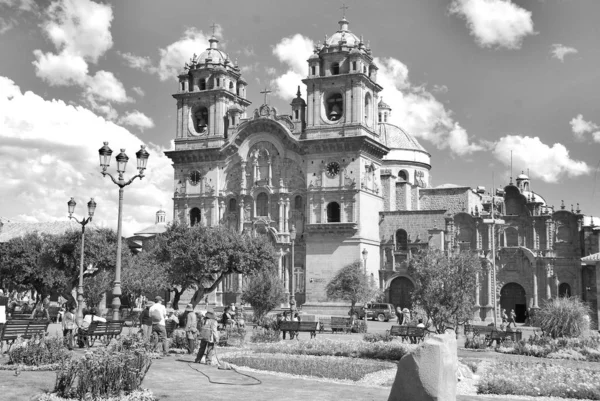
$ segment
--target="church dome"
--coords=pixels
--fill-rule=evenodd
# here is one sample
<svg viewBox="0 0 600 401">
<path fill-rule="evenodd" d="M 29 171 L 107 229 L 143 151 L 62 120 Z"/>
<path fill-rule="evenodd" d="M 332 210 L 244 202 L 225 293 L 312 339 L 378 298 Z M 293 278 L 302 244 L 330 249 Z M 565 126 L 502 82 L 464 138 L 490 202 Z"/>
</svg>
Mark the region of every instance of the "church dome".
<svg viewBox="0 0 600 401">
<path fill-rule="evenodd" d="M 529 177 L 526 175 L 522 173 L 523 174 L 521 174 L 516 178 L 519 180 L 529 180 Z"/>
<path fill-rule="evenodd" d="M 397 126 L 387 123 L 379 123 L 379 130 L 380 136 L 384 144 L 391 149 L 415 150 L 427 153 L 427 152 L 415 138 Z"/>
<path fill-rule="evenodd" d="M 224 52 L 218 49 L 218 40 L 213 35 L 209 40 L 210 46 L 202 53 L 200 55 L 198 59 L 200 63 L 206 63 L 208 58 L 210 62 L 216 64 L 225 63 L 225 60 L 228 60 L 228 55 Z"/>
<path fill-rule="evenodd" d="M 378 108 L 381 109 L 387 109 L 391 110 L 391 108 L 388 104 L 383 101 L 383 97 L 378 104 Z"/>
<path fill-rule="evenodd" d="M 354 34 L 348 30 L 349 21 L 344 18 L 339 21 L 340 29 L 330 37 L 326 41 L 327 45 L 332 46 L 336 46 L 340 44 L 340 41 L 345 41 L 346 45 L 351 47 L 356 46 L 360 43 L 360 39 Z"/>
</svg>

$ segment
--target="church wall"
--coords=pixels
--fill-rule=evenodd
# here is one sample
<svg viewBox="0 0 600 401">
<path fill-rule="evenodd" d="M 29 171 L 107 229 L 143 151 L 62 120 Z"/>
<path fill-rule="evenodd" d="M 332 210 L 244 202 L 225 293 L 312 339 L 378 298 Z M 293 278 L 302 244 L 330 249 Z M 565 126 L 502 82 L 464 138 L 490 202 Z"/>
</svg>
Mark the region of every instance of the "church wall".
<svg viewBox="0 0 600 401">
<path fill-rule="evenodd" d="M 384 212 L 380 213 L 380 237 L 382 243 L 393 243 L 395 234 L 398 229 L 402 229 L 406 230 L 409 237 L 409 249 L 411 244 L 421 244 L 429 242 L 429 230 L 435 226 L 443 228 L 445 224 L 445 210 L 422 210 L 420 211 L 404 211 Z"/>
<path fill-rule="evenodd" d="M 482 209 L 480 197 L 472 192 L 471 188 L 467 187 L 458 187 L 454 188 L 421 188 L 419 192 L 420 200 L 420 206 L 422 210 L 433 210 L 444 209 L 453 214 L 464 211 L 469 212 L 477 205 L 480 211 Z"/>
</svg>

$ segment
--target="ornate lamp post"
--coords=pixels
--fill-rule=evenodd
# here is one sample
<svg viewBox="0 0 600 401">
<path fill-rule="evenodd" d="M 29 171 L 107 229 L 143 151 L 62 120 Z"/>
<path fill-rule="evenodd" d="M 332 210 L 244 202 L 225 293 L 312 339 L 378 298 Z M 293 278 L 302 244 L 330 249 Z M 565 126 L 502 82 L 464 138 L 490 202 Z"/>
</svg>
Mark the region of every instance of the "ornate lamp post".
<svg viewBox="0 0 600 401">
<path fill-rule="evenodd" d="M 363 263 L 364 271 L 365 276 L 367 276 L 367 261 L 368 251 L 365 247 L 362 252 L 363 259 Z"/>
<path fill-rule="evenodd" d="M 72 197 L 68 203 L 68 208 L 69 218 L 78 222 L 82 227 L 82 232 L 81 236 L 82 240 L 81 247 L 80 268 L 77 300 L 78 304 L 77 315 L 77 319 L 78 323 L 81 323 L 83 319 L 83 287 L 84 265 L 84 255 L 85 233 L 85 227 L 87 223 L 91 222 L 97 205 L 92 197 L 88 204 L 88 218 L 84 218 L 80 221 L 73 217 L 73 215 L 76 205 L 74 198 Z"/>
<path fill-rule="evenodd" d="M 125 149 L 121 149 L 121 153 L 116 156 L 117 165 L 118 179 L 116 179 L 109 173 L 105 171 L 109 167 L 112 151 L 108 146 L 108 142 L 104 142 L 104 146 L 99 149 L 99 153 L 100 165 L 102 169 L 101 174 L 104 176 L 108 175 L 111 179 L 119 188 L 118 220 L 117 239 L 117 255 L 112 306 L 114 320 L 119 320 L 120 308 L 121 304 L 120 300 L 121 292 L 121 258 L 122 240 L 121 236 L 122 228 L 122 208 L 124 187 L 132 183 L 136 177 L 143 178 L 149 156 L 149 153 L 145 150 L 145 146 L 141 144 L 141 149 L 136 153 L 138 174 L 126 182 L 123 177 L 129 157 L 125 154 Z"/>
<path fill-rule="evenodd" d="M 295 298 L 295 291 L 296 293 L 295 284 L 295 273 L 294 248 L 295 244 L 296 234 L 295 226 L 293 224 L 290 230 L 291 252 L 291 292 L 290 305 L 296 305 Z"/>
</svg>

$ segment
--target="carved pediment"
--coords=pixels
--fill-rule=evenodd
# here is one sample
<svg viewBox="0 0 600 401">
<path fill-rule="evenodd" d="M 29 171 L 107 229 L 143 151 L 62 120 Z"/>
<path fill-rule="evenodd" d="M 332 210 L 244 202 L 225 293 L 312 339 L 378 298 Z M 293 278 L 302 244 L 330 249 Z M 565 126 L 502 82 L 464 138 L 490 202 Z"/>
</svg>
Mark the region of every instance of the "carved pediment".
<svg viewBox="0 0 600 401">
<path fill-rule="evenodd" d="M 279 116 L 276 108 L 265 104 L 264 104 L 255 110 L 253 119 L 268 118 L 280 122 L 284 125 L 290 130 L 294 130 L 294 125 L 290 117 L 286 115 Z"/>
</svg>

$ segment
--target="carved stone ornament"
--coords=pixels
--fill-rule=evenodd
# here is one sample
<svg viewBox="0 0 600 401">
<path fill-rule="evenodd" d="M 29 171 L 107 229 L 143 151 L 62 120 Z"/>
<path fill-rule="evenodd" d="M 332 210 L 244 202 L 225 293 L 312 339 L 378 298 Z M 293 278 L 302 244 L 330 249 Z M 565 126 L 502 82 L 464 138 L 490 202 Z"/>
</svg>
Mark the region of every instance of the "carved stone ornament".
<svg viewBox="0 0 600 401">
<path fill-rule="evenodd" d="M 279 116 L 276 108 L 271 106 L 264 104 L 254 111 L 254 119 L 264 118 L 268 118 L 279 122 L 286 126 L 290 130 L 294 130 L 294 125 L 290 117 L 286 115 Z"/>
</svg>

